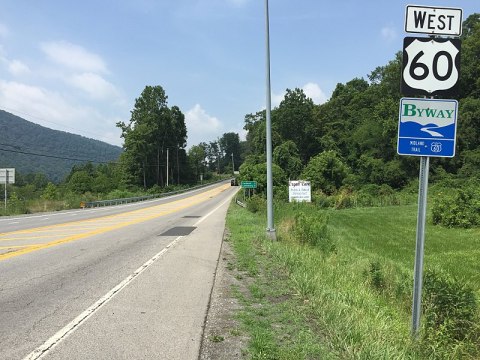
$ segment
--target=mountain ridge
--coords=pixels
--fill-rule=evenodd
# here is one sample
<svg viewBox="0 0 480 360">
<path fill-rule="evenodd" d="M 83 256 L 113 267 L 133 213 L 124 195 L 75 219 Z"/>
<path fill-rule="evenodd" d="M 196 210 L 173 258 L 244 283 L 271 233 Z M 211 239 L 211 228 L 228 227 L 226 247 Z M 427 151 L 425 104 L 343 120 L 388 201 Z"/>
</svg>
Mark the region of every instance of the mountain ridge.
<svg viewBox="0 0 480 360">
<path fill-rule="evenodd" d="M 48 179 L 54 182 L 61 182 L 70 171 L 73 165 L 87 162 L 98 163 L 104 163 L 116 161 L 122 152 L 122 148 L 108 143 L 63 131 L 51 129 L 31 122 L 8 112 L 0 109 L 0 168 L 15 168 L 20 174 L 37 173 L 44 173 Z"/>
</svg>

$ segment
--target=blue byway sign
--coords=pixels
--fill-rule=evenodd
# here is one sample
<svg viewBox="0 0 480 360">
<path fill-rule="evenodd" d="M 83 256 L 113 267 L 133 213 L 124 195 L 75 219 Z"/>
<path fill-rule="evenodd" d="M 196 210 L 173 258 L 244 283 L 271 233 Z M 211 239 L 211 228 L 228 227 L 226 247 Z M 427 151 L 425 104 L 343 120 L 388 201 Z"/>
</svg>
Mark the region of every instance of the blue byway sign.
<svg viewBox="0 0 480 360">
<path fill-rule="evenodd" d="M 398 138 L 397 149 L 398 154 L 403 155 L 440 157 L 453 157 L 455 154 L 456 130 L 458 104 L 457 100 L 431 99 L 407 98 L 402 98 L 400 102 Z"/>
</svg>

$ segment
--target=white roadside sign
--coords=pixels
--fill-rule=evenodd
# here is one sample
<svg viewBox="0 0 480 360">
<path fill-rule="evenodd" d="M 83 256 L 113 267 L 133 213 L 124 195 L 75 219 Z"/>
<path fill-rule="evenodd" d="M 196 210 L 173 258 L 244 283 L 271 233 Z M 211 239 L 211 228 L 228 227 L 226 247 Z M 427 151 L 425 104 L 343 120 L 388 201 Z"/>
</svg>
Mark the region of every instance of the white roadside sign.
<svg viewBox="0 0 480 360">
<path fill-rule="evenodd" d="M 406 9 L 405 24 L 405 31 L 411 33 L 422 33 L 432 35 L 461 36 L 462 32 L 462 21 L 463 11 L 461 8 L 435 7 L 411 5 L 407 5 Z"/>
<path fill-rule="evenodd" d="M 289 202 L 311 202 L 311 186 L 310 181 L 297 180 L 293 181 L 289 181 Z"/>
<path fill-rule="evenodd" d="M 15 182 L 15 168 L 3 168 L 5 169 L 0 169 L 0 184 L 14 184 Z"/>
</svg>

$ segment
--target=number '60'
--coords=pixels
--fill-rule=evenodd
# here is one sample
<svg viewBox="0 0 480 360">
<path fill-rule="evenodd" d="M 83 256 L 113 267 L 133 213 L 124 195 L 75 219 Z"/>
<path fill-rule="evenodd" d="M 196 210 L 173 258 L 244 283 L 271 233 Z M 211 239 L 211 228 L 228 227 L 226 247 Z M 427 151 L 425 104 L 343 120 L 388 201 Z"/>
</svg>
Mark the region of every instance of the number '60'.
<svg viewBox="0 0 480 360">
<path fill-rule="evenodd" d="M 433 75 L 437 80 L 442 81 L 449 79 L 452 74 L 453 68 L 453 59 L 450 53 L 446 51 L 440 51 L 435 54 L 433 60 L 432 69 Z M 421 50 L 414 58 L 410 67 L 409 73 L 412 78 L 416 80 L 423 80 L 427 78 L 429 74 L 429 69 L 427 65 L 419 61 L 424 54 Z M 442 56 L 444 56 L 447 62 L 447 70 L 444 75 L 439 74 L 439 61 Z M 420 74 L 416 73 L 417 68 L 421 70 Z"/>
</svg>

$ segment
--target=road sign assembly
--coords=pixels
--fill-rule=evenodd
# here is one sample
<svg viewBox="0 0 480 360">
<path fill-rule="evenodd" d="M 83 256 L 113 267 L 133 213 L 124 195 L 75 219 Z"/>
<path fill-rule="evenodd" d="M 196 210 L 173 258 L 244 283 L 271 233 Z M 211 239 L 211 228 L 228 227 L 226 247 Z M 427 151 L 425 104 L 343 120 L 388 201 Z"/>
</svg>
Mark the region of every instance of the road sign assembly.
<svg viewBox="0 0 480 360">
<path fill-rule="evenodd" d="M 408 98 L 402 98 L 400 102 L 399 123 L 397 150 L 398 154 L 403 155 L 442 157 L 451 157 L 455 156 L 456 129 L 458 106 L 457 100 L 430 99 Z"/>
<path fill-rule="evenodd" d="M 461 41 L 457 39 L 411 37 L 404 38 L 402 78 L 401 90 L 404 95 L 409 96 L 417 95 L 451 97 L 458 92 L 458 85 L 460 74 L 460 57 Z"/>
<path fill-rule="evenodd" d="M 401 90 L 404 95 L 409 96 L 423 95 L 433 97 L 429 99 L 405 98 L 400 99 L 400 107 L 397 152 L 401 155 L 420 156 L 418 204 L 412 311 L 412 335 L 418 338 L 420 326 L 425 233 L 429 164 L 430 157 L 453 157 L 455 153 L 456 130 L 458 102 L 454 100 L 434 99 L 433 96 L 451 97 L 457 94 L 460 74 L 460 64 L 461 42 L 457 37 L 462 34 L 462 9 L 438 7 L 407 5 L 405 15 L 405 31 L 430 35 L 427 37 L 408 37 L 404 38 Z M 439 34 L 450 38 L 438 38 Z"/>
</svg>

